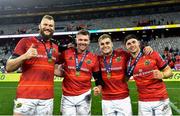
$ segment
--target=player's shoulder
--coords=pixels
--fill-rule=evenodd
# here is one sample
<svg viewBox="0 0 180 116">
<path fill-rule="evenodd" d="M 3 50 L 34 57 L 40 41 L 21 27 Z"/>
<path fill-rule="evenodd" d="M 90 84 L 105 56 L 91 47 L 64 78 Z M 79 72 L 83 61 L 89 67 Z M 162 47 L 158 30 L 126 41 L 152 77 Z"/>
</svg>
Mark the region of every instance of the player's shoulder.
<svg viewBox="0 0 180 116">
<path fill-rule="evenodd" d="M 125 50 L 122 48 L 118 48 L 114 50 L 114 54 L 118 56 L 130 57 L 130 53 L 129 53 Z"/>
<path fill-rule="evenodd" d="M 116 53 L 129 53 L 127 51 L 122 48 L 118 48 L 114 50 Z"/>
<path fill-rule="evenodd" d="M 58 49 L 58 45 L 54 43 L 52 43 L 53 47 L 54 48 Z"/>
<path fill-rule="evenodd" d="M 153 59 L 156 59 L 162 56 L 158 53 L 160 52 L 158 52 L 154 50 L 153 51 L 151 54 L 145 56 Z"/>
<path fill-rule="evenodd" d="M 98 55 L 90 51 L 88 51 L 88 56 L 93 58 L 94 56 L 94 58 L 97 57 L 98 57 Z"/>
<path fill-rule="evenodd" d="M 157 51 L 153 50 L 154 51 L 150 54 L 154 56 L 159 55 L 159 53 Z"/>
<path fill-rule="evenodd" d="M 23 37 L 25 38 L 21 38 L 18 43 L 21 44 L 26 45 L 33 42 L 34 37 Z"/>
<path fill-rule="evenodd" d="M 67 54 L 71 54 L 75 52 L 75 49 L 73 48 L 67 48 L 67 49 L 62 52 L 62 53 Z"/>
</svg>

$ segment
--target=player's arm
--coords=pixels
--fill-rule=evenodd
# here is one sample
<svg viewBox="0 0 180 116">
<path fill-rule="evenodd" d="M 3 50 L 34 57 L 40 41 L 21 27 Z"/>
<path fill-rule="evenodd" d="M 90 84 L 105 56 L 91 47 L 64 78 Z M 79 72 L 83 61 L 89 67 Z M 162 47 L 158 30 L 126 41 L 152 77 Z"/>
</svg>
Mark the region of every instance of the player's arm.
<svg viewBox="0 0 180 116">
<path fill-rule="evenodd" d="M 163 71 L 157 70 L 153 70 L 154 78 L 157 79 L 166 79 L 172 76 L 173 74 L 171 69 L 168 65 L 163 69 L 161 70 Z"/>
<path fill-rule="evenodd" d="M 153 52 L 152 57 L 155 58 L 157 63 L 156 64 L 158 68 L 157 70 L 153 70 L 154 76 L 154 78 L 159 79 L 165 79 L 171 77 L 173 75 L 172 71 L 170 67 L 167 63 L 167 62 L 164 61 L 164 60 L 158 52 Z"/>
<path fill-rule="evenodd" d="M 173 76 L 172 70 L 171 69 L 169 65 L 167 65 L 162 71 L 162 78 L 165 79 L 170 77 Z"/>
<path fill-rule="evenodd" d="M 101 71 L 96 71 L 98 72 L 93 72 L 93 76 L 95 81 L 95 85 L 97 85 L 93 88 L 94 92 L 95 97 L 96 96 L 100 94 L 101 92 L 102 86 L 104 85 L 104 81 L 102 79 Z"/>
<path fill-rule="evenodd" d="M 13 55 L 7 60 L 6 67 L 6 71 L 8 72 L 12 72 L 18 69 L 22 64 L 25 59 L 24 55 L 19 56 L 15 55 Z"/>
<path fill-rule="evenodd" d="M 24 61 L 33 57 L 36 57 L 38 53 L 37 52 L 36 48 L 33 48 L 34 45 L 32 44 L 30 48 L 29 48 L 27 52 L 21 55 L 13 54 L 8 60 L 6 64 L 6 70 L 7 72 L 11 72 L 16 70 L 21 66 Z"/>
</svg>

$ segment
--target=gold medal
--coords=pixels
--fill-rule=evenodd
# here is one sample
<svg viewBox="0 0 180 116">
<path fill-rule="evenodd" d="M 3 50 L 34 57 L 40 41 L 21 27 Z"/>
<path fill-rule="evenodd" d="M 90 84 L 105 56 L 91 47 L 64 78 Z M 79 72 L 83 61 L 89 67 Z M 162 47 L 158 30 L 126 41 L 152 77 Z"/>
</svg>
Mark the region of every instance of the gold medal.
<svg viewBox="0 0 180 116">
<path fill-rule="evenodd" d="M 107 78 L 110 79 L 111 77 L 111 73 L 109 71 L 107 74 Z"/>
<path fill-rule="evenodd" d="M 80 76 L 80 71 L 76 71 L 76 76 Z"/>
<path fill-rule="evenodd" d="M 49 58 L 48 57 L 48 62 L 51 63 L 52 63 L 53 60 Z"/>
</svg>

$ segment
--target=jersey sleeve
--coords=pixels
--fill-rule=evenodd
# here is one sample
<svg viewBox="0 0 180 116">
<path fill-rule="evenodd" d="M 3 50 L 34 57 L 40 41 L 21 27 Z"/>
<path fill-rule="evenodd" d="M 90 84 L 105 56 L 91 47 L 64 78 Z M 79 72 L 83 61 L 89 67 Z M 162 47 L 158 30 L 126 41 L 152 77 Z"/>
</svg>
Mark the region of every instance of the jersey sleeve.
<svg viewBox="0 0 180 116">
<path fill-rule="evenodd" d="M 22 38 L 18 43 L 15 48 L 13 52 L 13 54 L 20 55 L 24 54 L 25 52 L 26 54 L 26 45 L 27 43 L 25 38 Z"/>
<path fill-rule="evenodd" d="M 55 64 L 59 64 L 60 60 L 60 53 L 58 47 L 59 49 L 59 47 L 55 45 L 56 55 L 56 59 Z"/>
<path fill-rule="evenodd" d="M 62 50 L 59 54 L 59 62 L 60 64 L 64 63 L 65 59 L 65 53 L 67 50 L 63 51 Z"/>
<path fill-rule="evenodd" d="M 95 62 L 95 63 L 92 70 L 93 72 L 97 72 L 100 71 L 99 61 L 97 56 L 95 54 L 93 59 Z"/>
<path fill-rule="evenodd" d="M 154 51 L 153 54 L 153 59 L 154 57 L 157 63 L 157 65 L 156 63 L 157 67 L 161 70 L 164 69 L 167 65 L 167 63 L 165 61 L 158 52 Z"/>
</svg>

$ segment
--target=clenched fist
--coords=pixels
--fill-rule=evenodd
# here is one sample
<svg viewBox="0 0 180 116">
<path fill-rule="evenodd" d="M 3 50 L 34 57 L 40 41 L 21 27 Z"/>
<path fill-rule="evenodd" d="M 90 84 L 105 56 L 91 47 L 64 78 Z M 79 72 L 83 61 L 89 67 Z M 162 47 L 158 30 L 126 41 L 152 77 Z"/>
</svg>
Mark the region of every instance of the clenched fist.
<svg viewBox="0 0 180 116">
<path fill-rule="evenodd" d="M 164 75 L 162 74 L 164 73 L 158 70 L 153 70 L 153 75 L 154 79 L 163 79 Z"/>
</svg>

